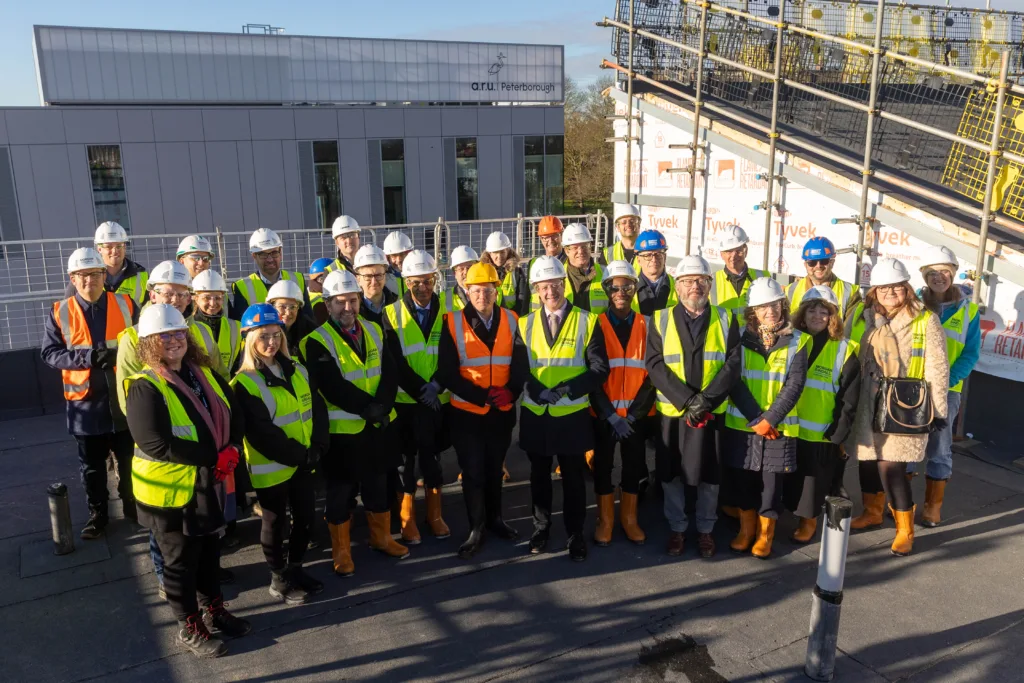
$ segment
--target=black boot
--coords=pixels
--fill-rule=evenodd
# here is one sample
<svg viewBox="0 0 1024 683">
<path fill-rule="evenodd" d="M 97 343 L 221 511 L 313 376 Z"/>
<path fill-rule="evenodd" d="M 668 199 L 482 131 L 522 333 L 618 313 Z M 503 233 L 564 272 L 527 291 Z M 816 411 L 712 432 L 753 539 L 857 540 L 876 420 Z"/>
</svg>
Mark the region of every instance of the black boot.
<svg viewBox="0 0 1024 683">
<path fill-rule="evenodd" d="M 234 573 L 230 570 L 219 566 L 218 573 L 218 582 L 221 584 L 231 584 L 235 582 L 235 577 Z"/>
<path fill-rule="evenodd" d="M 575 533 L 570 536 L 567 543 L 567 546 L 571 560 L 575 562 L 581 562 L 586 560 L 588 551 L 586 542 L 582 533 Z"/>
<path fill-rule="evenodd" d="M 505 540 L 514 540 L 519 537 L 519 533 L 512 527 L 505 523 L 501 517 L 497 517 L 485 526 L 487 531 L 496 537 Z"/>
<path fill-rule="evenodd" d="M 307 597 L 307 593 L 292 580 L 289 571 L 276 572 L 272 571 L 272 578 L 269 590 L 270 595 L 288 605 L 296 605 L 305 604 Z"/>
<path fill-rule="evenodd" d="M 550 532 L 548 529 L 536 529 L 532 535 L 529 544 L 530 554 L 540 554 L 545 550 L 549 540 Z"/>
<path fill-rule="evenodd" d="M 312 595 L 321 593 L 324 588 L 324 584 L 306 573 L 301 563 L 291 563 L 289 567 L 292 583 L 299 587 L 308 594 Z"/>
<path fill-rule="evenodd" d="M 222 597 L 214 599 L 206 609 L 202 616 L 208 630 L 213 634 L 222 634 L 235 638 L 246 635 L 251 629 L 251 625 L 247 620 L 234 616 L 226 610 Z"/>
<path fill-rule="evenodd" d="M 94 540 L 102 536 L 108 523 L 108 516 L 96 510 L 91 510 L 89 518 L 86 524 L 80 533 L 80 537 L 84 540 Z"/>
<path fill-rule="evenodd" d="M 460 559 L 468 560 L 478 551 L 483 543 L 484 537 L 482 529 L 474 527 L 471 531 L 466 541 L 459 547 L 458 554 Z"/>
<path fill-rule="evenodd" d="M 227 648 L 224 642 L 210 634 L 203 618 L 198 612 L 187 617 L 185 623 L 179 631 L 178 638 L 180 644 L 194 653 L 198 658 L 214 658 L 226 654 Z"/>
</svg>

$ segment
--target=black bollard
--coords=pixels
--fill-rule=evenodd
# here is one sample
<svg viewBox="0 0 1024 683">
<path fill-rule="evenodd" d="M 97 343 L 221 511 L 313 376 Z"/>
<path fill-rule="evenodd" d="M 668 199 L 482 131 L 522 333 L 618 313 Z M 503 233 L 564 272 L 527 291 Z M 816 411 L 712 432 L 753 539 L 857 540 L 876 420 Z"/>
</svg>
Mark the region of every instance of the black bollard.
<svg viewBox="0 0 1024 683">
<path fill-rule="evenodd" d="M 67 486 L 62 483 L 54 483 L 49 486 L 47 490 L 49 505 L 53 540 L 54 544 L 54 554 L 61 555 L 71 553 L 75 549 L 72 530 L 72 526 Z"/>
</svg>

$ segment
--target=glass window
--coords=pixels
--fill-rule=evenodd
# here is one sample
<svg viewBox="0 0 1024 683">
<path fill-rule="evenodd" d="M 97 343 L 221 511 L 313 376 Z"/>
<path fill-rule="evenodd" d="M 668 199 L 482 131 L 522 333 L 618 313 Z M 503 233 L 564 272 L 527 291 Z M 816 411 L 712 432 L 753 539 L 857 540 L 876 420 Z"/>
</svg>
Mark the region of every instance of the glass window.
<svg viewBox="0 0 1024 683">
<path fill-rule="evenodd" d="M 564 188 L 563 183 L 563 136 L 547 136 L 545 146 L 545 188 L 547 213 L 558 215 L 563 213 Z"/>
<path fill-rule="evenodd" d="M 130 220 L 128 210 L 120 148 L 116 145 L 87 146 L 95 214 L 97 224 L 107 221 L 113 221 L 118 223 L 130 232 Z"/>
<path fill-rule="evenodd" d="M 313 141 L 314 176 L 319 227 L 323 230 L 328 230 L 336 218 L 341 215 L 342 211 L 340 188 L 340 171 L 338 163 L 338 146 L 336 141 Z"/>
<path fill-rule="evenodd" d="M 455 142 L 456 154 L 456 171 L 458 202 L 458 220 L 476 220 L 478 204 L 477 173 L 477 143 L 476 138 L 457 138 Z"/>
<path fill-rule="evenodd" d="M 405 174 L 404 163 L 404 139 L 381 140 L 382 180 L 383 184 L 385 224 L 401 224 L 406 222 Z"/>
<path fill-rule="evenodd" d="M 539 216 L 544 214 L 544 178 L 545 174 L 544 161 L 544 136 L 526 136 L 524 141 L 525 205 L 525 213 L 529 216 Z"/>
</svg>

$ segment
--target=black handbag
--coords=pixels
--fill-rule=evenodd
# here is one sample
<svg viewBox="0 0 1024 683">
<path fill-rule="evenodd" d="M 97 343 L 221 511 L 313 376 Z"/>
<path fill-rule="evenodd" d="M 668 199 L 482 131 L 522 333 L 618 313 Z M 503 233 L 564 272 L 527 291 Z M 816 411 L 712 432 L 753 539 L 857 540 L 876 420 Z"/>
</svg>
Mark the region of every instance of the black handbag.
<svg viewBox="0 0 1024 683">
<path fill-rule="evenodd" d="M 916 379 L 883 377 L 880 381 L 875 407 L 874 428 L 877 433 L 911 435 L 930 433 L 934 418 L 934 411 L 928 382 Z"/>
</svg>

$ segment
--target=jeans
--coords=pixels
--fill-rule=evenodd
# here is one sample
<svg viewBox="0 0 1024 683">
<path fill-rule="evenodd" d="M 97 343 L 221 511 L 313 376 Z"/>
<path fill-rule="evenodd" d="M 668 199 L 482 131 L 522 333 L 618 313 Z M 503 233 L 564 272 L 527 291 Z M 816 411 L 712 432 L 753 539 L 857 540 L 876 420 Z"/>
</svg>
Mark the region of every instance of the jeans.
<svg viewBox="0 0 1024 683">
<path fill-rule="evenodd" d="M 686 502 L 686 486 L 681 477 L 677 477 L 668 482 L 663 482 L 662 487 L 664 495 L 664 514 L 669 523 L 670 531 L 682 533 L 687 530 L 689 521 L 685 512 Z M 719 486 L 701 482 L 696 489 L 696 507 L 695 514 L 698 533 L 711 533 L 717 517 L 717 506 Z"/>
<path fill-rule="evenodd" d="M 149 537 L 149 551 L 154 567 L 154 571 L 160 585 L 164 586 L 164 559 L 154 533 L 150 530 Z"/>
<path fill-rule="evenodd" d="M 926 453 L 926 476 L 931 479 L 946 480 L 950 478 L 952 473 L 952 446 L 953 426 L 960 408 L 962 394 L 958 392 L 949 392 L 947 396 L 948 405 L 947 422 L 945 428 L 929 435 Z M 911 463 L 908 467 L 908 473 L 916 470 L 917 463 Z"/>
</svg>

